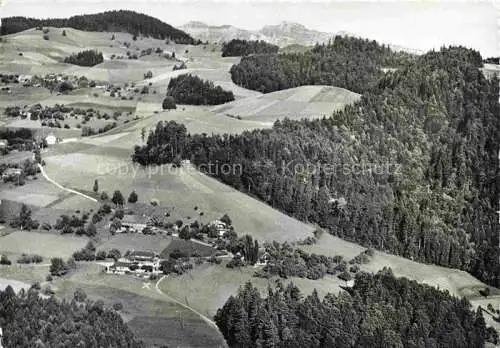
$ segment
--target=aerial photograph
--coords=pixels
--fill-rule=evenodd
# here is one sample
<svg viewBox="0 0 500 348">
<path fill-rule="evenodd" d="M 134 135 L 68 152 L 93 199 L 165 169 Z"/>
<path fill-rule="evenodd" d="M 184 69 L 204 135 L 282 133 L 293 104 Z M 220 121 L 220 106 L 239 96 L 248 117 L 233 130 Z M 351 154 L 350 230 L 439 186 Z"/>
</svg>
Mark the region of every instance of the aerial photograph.
<svg viewBox="0 0 500 348">
<path fill-rule="evenodd" d="M 74 0 L 3 0 L 0 9 L 0 348 L 500 348 L 500 6 L 493 1 L 356 1 Z"/>
</svg>

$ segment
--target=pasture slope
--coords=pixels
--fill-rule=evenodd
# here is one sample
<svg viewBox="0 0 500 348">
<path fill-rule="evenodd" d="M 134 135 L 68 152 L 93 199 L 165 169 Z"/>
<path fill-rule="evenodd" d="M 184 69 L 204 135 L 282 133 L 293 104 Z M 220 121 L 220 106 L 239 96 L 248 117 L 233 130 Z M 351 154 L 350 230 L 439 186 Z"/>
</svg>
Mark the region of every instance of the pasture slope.
<svg viewBox="0 0 500 348">
<path fill-rule="evenodd" d="M 329 117 L 333 111 L 340 110 L 344 108 L 347 104 L 351 104 L 360 99 L 360 95 L 341 88 L 329 86 L 302 86 L 239 100 L 228 103 L 212 108 L 212 112 L 232 117 L 237 117 L 247 120 L 255 120 L 273 122 L 279 119 L 288 118 L 293 119 Z"/>
</svg>

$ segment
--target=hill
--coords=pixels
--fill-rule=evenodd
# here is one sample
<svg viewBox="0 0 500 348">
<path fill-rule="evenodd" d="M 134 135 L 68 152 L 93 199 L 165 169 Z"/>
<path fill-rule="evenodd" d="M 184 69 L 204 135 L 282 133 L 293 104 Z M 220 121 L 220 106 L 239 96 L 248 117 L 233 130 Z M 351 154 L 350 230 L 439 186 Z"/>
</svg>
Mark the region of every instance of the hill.
<svg viewBox="0 0 500 348">
<path fill-rule="evenodd" d="M 397 67 L 412 61 L 414 57 L 405 53 L 392 51 L 387 45 L 379 45 L 376 41 L 338 35 L 329 44 L 316 45 L 310 50 L 303 53 L 273 54 L 244 56 L 238 64 L 233 65 L 230 71 L 233 82 L 245 88 L 256 90 L 265 93 L 305 85 L 331 85 L 348 89 L 357 93 L 362 93 L 373 87 L 384 74 L 380 67 Z"/>
<path fill-rule="evenodd" d="M 44 19 L 40 19 L 21 17 L 12 17 L 2 18 L 1 34 L 3 35 L 15 33 L 32 28 L 43 26 L 60 27 L 68 27 L 85 31 L 126 32 L 135 35 L 140 35 L 164 40 L 169 39 L 177 43 L 190 44 L 195 44 L 197 41 L 181 30 L 175 28 L 153 17 L 131 11 L 119 10 L 121 11 L 109 11 L 101 13 L 75 16 L 66 19 L 60 18 Z"/>
<path fill-rule="evenodd" d="M 451 47 L 419 56 L 405 67 L 385 76 L 354 106 L 350 106 L 328 118 L 317 120 L 287 121 L 276 123 L 272 130 L 253 131 L 234 136 L 202 135 L 180 136 L 185 130 L 170 139 L 163 137 L 161 143 L 149 141 L 147 146 L 136 148 L 135 159 L 142 164 L 169 162 L 162 149 L 176 148 L 180 157 L 194 160 L 195 164 L 216 166 L 214 176 L 225 183 L 256 196 L 276 208 L 304 221 L 315 222 L 335 235 L 415 260 L 466 270 L 486 283 L 498 287 L 498 235 L 496 231 L 498 204 L 498 186 L 494 179 L 498 173 L 498 79 L 487 80 L 481 72 L 482 58 L 478 52 L 460 47 Z M 242 165 L 244 171 L 230 176 L 216 169 L 237 163 Z M 151 139 L 160 139 L 161 128 L 159 134 L 150 135 Z M 430 76 L 422 82 L 421 76 Z"/>
<path fill-rule="evenodd" d="M 273 122 L 279 119 L 288 118 L 292 119 L 311 118 L 319 118 L 325 116 L 330 116 L 332 112 L 343 109 L 346 105 L 351 104 L 360 99 L 360 95 L 341 88 L 328 86 L 303 86 L 270 93 L 254 97 L 250 97 L 238 100 L 219 106 L 213 108 L 211 111 L 217 114 L 238 118 Z"/>
</svg>

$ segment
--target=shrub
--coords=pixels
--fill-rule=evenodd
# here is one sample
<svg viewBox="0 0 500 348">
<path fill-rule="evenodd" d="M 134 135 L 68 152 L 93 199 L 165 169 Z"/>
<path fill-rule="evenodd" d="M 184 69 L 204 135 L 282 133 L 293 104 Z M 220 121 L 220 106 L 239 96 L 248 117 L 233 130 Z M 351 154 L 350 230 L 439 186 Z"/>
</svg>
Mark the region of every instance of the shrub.
<svg viewBox="0 0 500 348">
<path fill-rule="evenodd" d="M 168 96 L 163 100 L 162 107 L 165 110 L 176 109 L 176 105 L 174 97 Z"/>
<path fill-rule="evenodd" d="M 2 255 L 0 258 L 0 265 L 11 265 L 12 262 L 8 259 L 6 255 Z"/>
<path fill-rule="evenodd" d="M 43 36 L 44 41 L 45 40 L 49 40 L 49 35 L 45 34 Z"/>
<path fill-rule="evenodd" d="M 115 311 L 119 311 L 123 309 L 123 305 L 119 302 L 113 304 L 113 308 Z"/>
</svg>

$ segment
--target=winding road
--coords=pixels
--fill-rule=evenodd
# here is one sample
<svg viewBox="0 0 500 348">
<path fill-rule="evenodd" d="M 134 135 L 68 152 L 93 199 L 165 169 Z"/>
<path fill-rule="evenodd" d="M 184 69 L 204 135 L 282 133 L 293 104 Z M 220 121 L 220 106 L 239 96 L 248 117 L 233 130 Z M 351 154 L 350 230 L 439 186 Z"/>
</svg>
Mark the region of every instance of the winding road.
<svg viewBox="0 0 500 348">
<path fill-rule="evenodd" d="M 80 192 L 63 186 L 52 179 L 46 174 L 42 165 L 41 164 L 37 164 L 41 172 L 41 173 L 45 179 L 59 188 L 65 191 L 76 194 L 90 200 L 94 202 L 98 202 L 96 198 L 91 197 Z"/>
<path fill-rule="evenodd" d="M 159 288 L 159 284 L 168 276 L 164 275 L 156 282 L 155 287 L 156 291 L 167 298 L 171 301 L 176 303 L 189 310 L 196 314 L 208 324 L 212 327 L 218 330 L 218 328 L 215 322 L 195 309 L 190 306 L 187 305 L 172 297 L 164 292 Z"/>
</svg>

